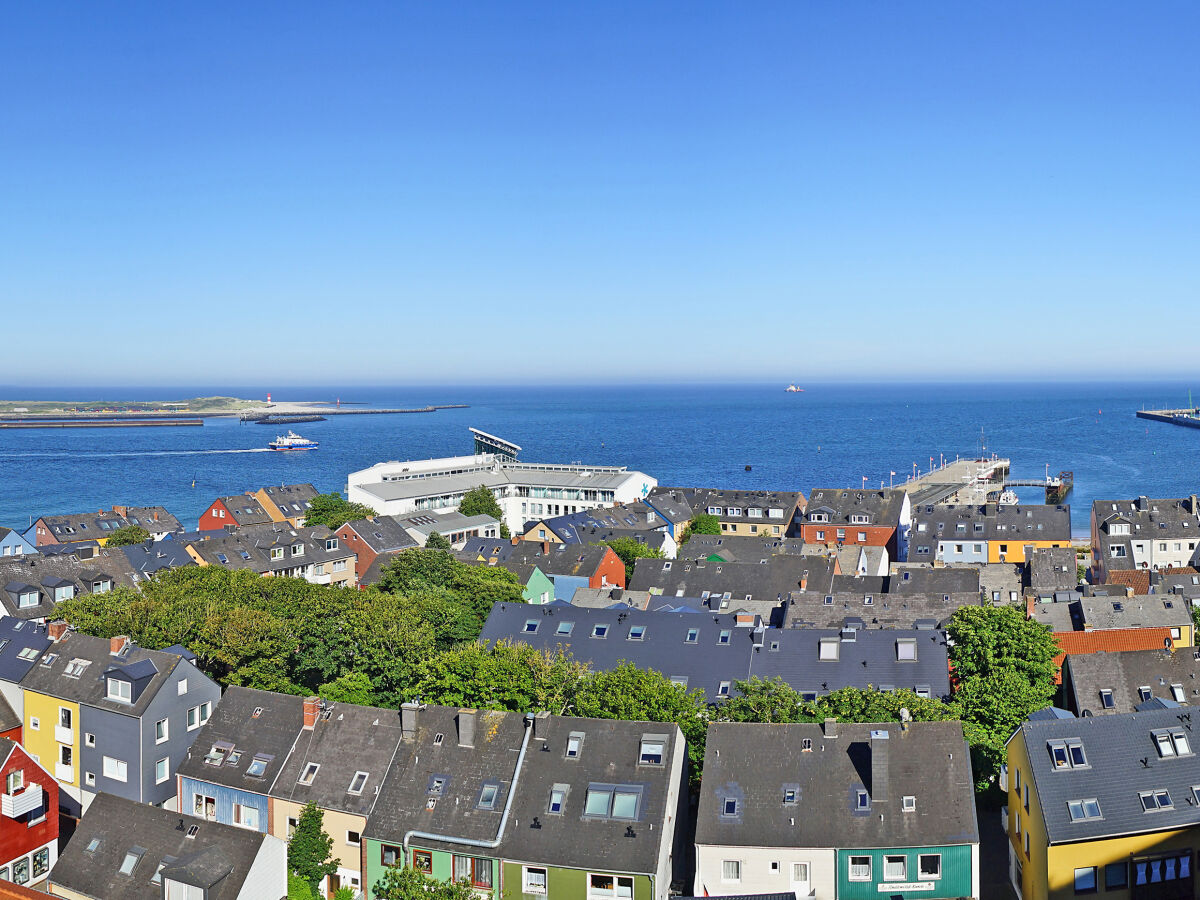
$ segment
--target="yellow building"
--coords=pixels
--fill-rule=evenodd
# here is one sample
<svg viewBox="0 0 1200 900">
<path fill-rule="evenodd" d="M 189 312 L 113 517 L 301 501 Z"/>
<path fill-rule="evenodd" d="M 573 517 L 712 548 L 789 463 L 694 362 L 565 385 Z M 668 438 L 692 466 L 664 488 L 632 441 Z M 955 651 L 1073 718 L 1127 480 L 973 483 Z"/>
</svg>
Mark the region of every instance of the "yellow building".
<svg viewBox="0 0 1200 900">
<path fill-rule="evenodd" d="M 1026 563 L 1026 552 L 1032 550 L 1054 548 L 1068 548 L 1072 546 L 1069 536 L 1061 539 L 1049 540 L 1030 540 L 1018 534 L 1011 539 L 1005 538 L 988 540 L 988 563 Z"/>
<path fill-rule="evenodd" d="M 366 817 L 332 809 L 323 809 L 323 829 L 333 840 L 330 858 L 339 865 L 337 874 L 329 879 L 324 887 L 331 893 L 340 887 L 350 887 L 357 891 L 369 891 L 370 886 L 363 887 L 364 881 L 362 873 L 362 835 L 366 826 Z M 289 840 L 294 830 L 304 804 L 271 798 L 271 834 L 285 841 Z"/>
<path fill-rule="evenodd" d="M 80 767 L 81 736 L 79 703 L 25 689 L 23 730 L 24 746 L 28 753 L 59 781 L 60 788 L 77 801 L 81 800 Z"/>
<path fill-rule="evenodd" d="M 1007 766 L 1000 783 L 1009 796 L 1006 809 L 1010 879 L 1021 900 L 1064 900 L 1083 894 L 1102 892 L 1113 900 L 1178 900 L 1195 896 L 1196 849 L 1200 846 L 1200 817 L 1196 811 L 1200 796 L 1200 757 L 1193 751 L 1190 724 L 1178 707 L 1159 708 L 1129 714 L 1079 718 L 1058 718 L 1047 711 L 1023 724 L 1007 744 Z"/>
<path fill-rule="evenodd" d="M 288 522 L 294 527 L 303 527 L 311 501 L 318 493 L 312 484 L 289 485 L 268 486 L 258 490 L 251 495 L 257 501 L 274 522 Z"/>
</svg>

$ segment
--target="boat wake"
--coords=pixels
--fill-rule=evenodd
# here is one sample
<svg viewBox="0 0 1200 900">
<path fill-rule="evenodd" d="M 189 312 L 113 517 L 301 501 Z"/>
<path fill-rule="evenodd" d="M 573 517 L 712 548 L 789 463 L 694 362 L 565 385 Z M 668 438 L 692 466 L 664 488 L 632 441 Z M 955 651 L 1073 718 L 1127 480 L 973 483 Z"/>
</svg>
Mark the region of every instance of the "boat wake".
<svg viewBox="0 0 1200 900">
<path fill-rule="evenodd" d="M 59 459 L 89 457 L 100 459 L 115 458 L 129 458 L 225 454 L 266 453 L 273 452 L 268 448 L 247 448 L 245 449 L 212 449 L 145 451 L 66 451 L 0 451 L 0 459 Z"/>
</svg>

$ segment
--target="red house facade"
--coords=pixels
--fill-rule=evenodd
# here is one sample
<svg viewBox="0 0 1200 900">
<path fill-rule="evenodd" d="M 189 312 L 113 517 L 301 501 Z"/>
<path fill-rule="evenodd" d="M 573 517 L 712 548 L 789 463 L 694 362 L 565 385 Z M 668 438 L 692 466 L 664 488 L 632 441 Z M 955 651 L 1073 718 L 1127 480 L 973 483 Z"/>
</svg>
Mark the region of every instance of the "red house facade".
<svg viewBox="0 0 1200 900">
<path fill-rule="evenodd" d="M 46 879 L 57 858 L 59 827 L 57 781 L 18 744 L 6 738 L 0 738 L 0 777 L 3 781 L 3 793 L 0 797 L 0 881 L 10 881 L 17 885 L 31 885 L 40 883 Z"/>
</svg>

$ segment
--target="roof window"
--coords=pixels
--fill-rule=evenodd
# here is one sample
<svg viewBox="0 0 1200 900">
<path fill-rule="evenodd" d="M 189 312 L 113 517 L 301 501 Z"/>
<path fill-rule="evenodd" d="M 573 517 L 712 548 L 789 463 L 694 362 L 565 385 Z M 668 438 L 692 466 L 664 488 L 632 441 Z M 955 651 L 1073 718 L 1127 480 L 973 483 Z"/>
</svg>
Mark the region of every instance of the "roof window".
<svg viewBox="0 0 1200 900">
<path fill-rule="evenodd" d="M 495 808 L 499 792 L 499 785 L 493 783 L 483 784 L 477 804 L 477 808 L 490 810 Z"/>
<path fill-rule="evenodd" d="M 1089 767 L 1081 741 L 1076 739 L 1047 741 L 1047 746 L 1055 769 L 1082 768 Z"/>
<path fill-rule="evenodd" d="M 354 795 L 361 795 L 369 776 L 367 772 L 361 771 L 357 771 L 353 777 L 351 782 L 346 792 Z"/>
<path fill-rule="evenodd" d="M 298 784 L 307 786 L 312 784 L 321 764 L 309 762 L 298 779 Z"/>
<path fill-rule="evenodd" d="M 1068 801 L 1068 808 L 1071 821 L 1076 822 L 1092 820 L 1102 818 L 1098 800 L 1094 798 L 1075 800 Z"/>
<path fill-rule="evenodd" d="M 639 765 L 662 766 L 664 759 L 666 737 L 662 735 L 644 735 L 641 740 L 639 752 Z"/>
<path fill-rule="evenodd" d="M 1139 793 L 1139 798 L 1144 812 L 1173 808 L 1173 802 L 1167 790 L 1156 790 Z"/>
<path fill-rule="evenodd" d="M 273 759 L 273 755 L 267 754 L 256 754 L 247 769 L 246 775 L 251 777 L 260 778 L 264 776 L 266 768 Z"/>
<path fill-rule="evenodd" d="M 123 875 L 131 875 L 139 862 L 146 851 L 142 848 L 135 846 L 128 851 L 124 857 L 118 872 Z"/>
<path fill-rule="evenodd" d="M 579 757 L 584 736 L 581 732 L 571 732 L 568 737 L 565 753 L 566 758 L 574 759 Z"/>
</svg>

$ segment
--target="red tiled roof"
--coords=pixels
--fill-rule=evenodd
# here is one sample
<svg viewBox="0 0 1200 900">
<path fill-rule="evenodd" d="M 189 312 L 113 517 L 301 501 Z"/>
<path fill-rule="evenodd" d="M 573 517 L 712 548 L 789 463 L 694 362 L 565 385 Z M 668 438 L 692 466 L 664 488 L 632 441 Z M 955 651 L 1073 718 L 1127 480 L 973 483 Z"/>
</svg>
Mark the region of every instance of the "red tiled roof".
<svg viewBox="0 0 1200 900">
<path fill-rule="evenodd" d="M 48 894 L 7 882 L 0 882 L 0 900 L 45 900 Z"/>
<path fill-rule="evenodd" d="M 1108 582 L 1114 584 L 1119 584 L 1133 589 L 1135 595 L 1145 595 L 1150 593 L 1150 571 L 1145 569 L 1125 570 L 1110 571 Z"/>
<path fill-rule="evenodd" d="M 1061 632 L 1053 633 L 1062 651 L 1054 657 L 1055 666 L 1059 670 L 1056 674 L 1055 683 L 1061 683 L 1061 664 L 1067 654 L 1087 654 L 1099 652 L 1111 652 L 1127 650 L 1141 650 L 1162 649 L 1164 640 L 1171 640 L 1170 627 L 1138 628 Z"/>
</svg>

